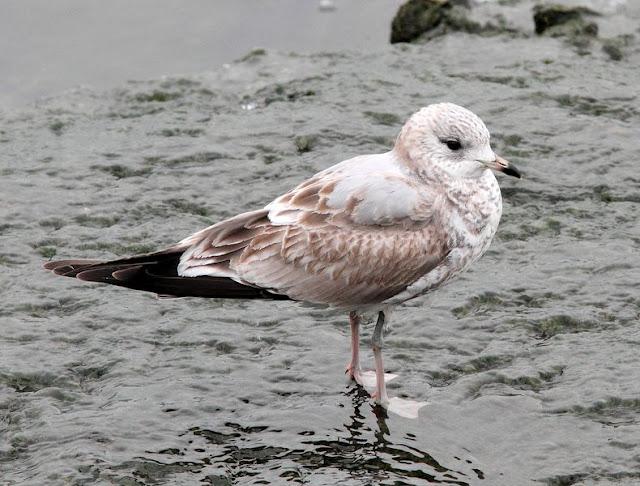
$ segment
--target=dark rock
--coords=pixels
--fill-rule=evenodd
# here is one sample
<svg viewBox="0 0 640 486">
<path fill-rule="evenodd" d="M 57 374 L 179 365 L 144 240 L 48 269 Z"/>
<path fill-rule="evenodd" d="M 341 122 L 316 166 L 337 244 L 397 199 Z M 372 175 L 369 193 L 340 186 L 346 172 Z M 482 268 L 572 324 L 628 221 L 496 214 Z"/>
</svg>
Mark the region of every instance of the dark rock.
<svg viewBox="0 0 640 486">
<path fill-rule="evenodd" d="M 605 41 L 602 46 L 603 51 L 614 61 L 619 61 L 623 59 L 624 55 L 620 45 L 614 42 Z"/>
<path fill-rule="evenodd" d="M 570 7 L 562 5 L 552 4 L 547 5 L 536 5 L 533 10 L 534 14 L 535 32 L 540 35 L 542 33 L 556 37 L 565 36 L 574 37 L 579 36 L 596 37 L 598 33 L 598 25 L 594 22 L 589 21 L 584 17 L 598 15 L 598 13 L 585 7 Z"/>
<path fill-rule="evenodd" d="M 621 35 L 616 37 L 608 39 L 603 40 L 602 45 L 602 49 L 611 59 L 615 61 L 621 61 L 624 57 L 624 48 L 628 47 L 633 39 L 633 35 Z"/>
<path fill-rule="evenodd" d="M 467 0 L 410 0 L 400 7 L 392 22 L 390 43 L 411 42 L 426 33 L 438 29 L 442 30 L 448 26 L 455 30 L 481 30 L 481 25 L 467 19 L 466 15 L 469 5 Z"/>
</svg>

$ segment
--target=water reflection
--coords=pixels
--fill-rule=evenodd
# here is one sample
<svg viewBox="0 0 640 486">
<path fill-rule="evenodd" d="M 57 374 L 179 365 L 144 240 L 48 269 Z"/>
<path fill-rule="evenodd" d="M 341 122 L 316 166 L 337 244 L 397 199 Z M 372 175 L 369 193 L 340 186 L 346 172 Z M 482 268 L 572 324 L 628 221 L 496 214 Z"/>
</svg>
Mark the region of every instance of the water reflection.
<svg viewBox="0 0 640 486">
<path fill-rule="evenodd" d="M 386 410 L 378 405 L 372 405 L 368 394 L 360 386 L 353 386 L 345 393 L 352 398 L 353 410 L 349 422 L 342 425 L 346 436 L 333 439 L 310 440 L 304 443 L 312 447 L 302 455 L 300 459 L 310 456 L 321 455 L 324 459 L 323 467 L 336 467 L 349 472 L 355 477 L 360 478 L 366 477 L 377 480 L 379 484 L 431 484 L 436 483 L 469 485 L 459 477 L 466 478 L 466 474 L 460 471 L 450 470 L 440 464 L 429 454 L 406 443 L 415 441 L 413 434 L 407 434 L 403 440 L 394 441 L 388 423 L 388 416 Z M 370 408 L 375 415 L 377 427 L 372 429 L 368 424 L 364 414 L 370 413 Z M 482 478 L 482 473 L 478 471 L 478 477 Z"/>
<path fill-rule="evenodd" d="M 412 433 L 394 434 L 392 428 L 393 421 L 382 407 L 372 405 L 367 393 L 360 386 L 349 386 L 344 395 L 353 408 L 348 421 L 319 437 L 316 430 L 302 430 L 293 438 L 279 430 L 265 426 L 244 426 L 240 424 L 228 422 L 218 431 L 197 427 L 188 430 L 183 437 L 190 445 L 183 450 L 167 449 L 153 453 L 179 458 L 177 462 L 167 462 L 149 458 L 139 458 L 116 467 L 120 471 L 127 470 L 137 480 L 153 482 L 182 473 L 208 484 L 244 484 L 304 483 L 311 476 L 320 481 L 325 480 L 332 484 L 343 481 L 347 484 L 411 485 L 444 484 L 467 485 L 485 477 L 480 470 L 472 467 L 470 460 L 454 457 L 446 458 L 449 462 L 458 461 L 462 470 L 448 469 L 430 454 L 415 446 L 419 439 Z M 285 448 L 284 444 L 293 442 L 294 446 Z"/>
</svg>

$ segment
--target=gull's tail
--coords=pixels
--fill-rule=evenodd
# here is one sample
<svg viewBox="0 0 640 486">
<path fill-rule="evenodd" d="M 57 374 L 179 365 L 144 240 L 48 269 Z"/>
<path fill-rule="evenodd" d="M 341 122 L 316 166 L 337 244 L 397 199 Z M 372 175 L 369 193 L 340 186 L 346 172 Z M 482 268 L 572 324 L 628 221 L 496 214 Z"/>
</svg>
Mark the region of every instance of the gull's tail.
<svg viewBox="0 0 640 486">
<path fill-rule="evenodd" d="M 43 267 L 58 275 L 76 278 L 80 280 L 104 283 L 144 291 L 154 292 L 162 297 L 189 297 L 260 299 L 287 299 L 287 297 L 269 292 L 264 289 L 242 284 L 225 277 L 200 276 L 196 277 L 182 277 L 177 274 L 177 267 L 183 250 L 170 249 L 164 251 L 104 262 L 93 260 L 64 260 L 47 262 Z"/>
</svg>

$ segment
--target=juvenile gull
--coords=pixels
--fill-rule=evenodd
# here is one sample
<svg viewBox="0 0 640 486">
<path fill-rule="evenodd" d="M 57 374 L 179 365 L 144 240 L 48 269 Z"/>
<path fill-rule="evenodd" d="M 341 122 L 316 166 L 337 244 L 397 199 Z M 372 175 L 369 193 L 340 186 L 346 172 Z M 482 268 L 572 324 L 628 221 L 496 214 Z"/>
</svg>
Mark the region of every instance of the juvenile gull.
<svg viewBox="0 0 640 486">
<path fill-rule="evenodd" d="M 375 388 L 372 398 L 399 415 L 415 417 L 423 403 L 388 397 L 385 383 L 395 375 L 385 375 L 381 353 L 383 328 L 389 308 L 438 288 L 475 262 L 487 249 L 497 229 L 502 209 L 500 189 L 491 169 L 520 178 L 519 171 L 491 150 L 489 131 L 473 112 L 448 102 L 427 106 L 411 116 L 403 127 L 391 151 L 381 154 L 357 156 L 325 169 L 259 210 L 240 214 L 202 230 L 161 251 L 112 261 L 68 260 L 49 262 L 44 266 L 55 274 L 158 293 L 163 296 L 259 299 L 288 299 L 332 306 L 349 312 L 352 355 L 346 372 L 359 384 Z M 376 372 L 362 372 L 359 362 L 359 326 L 362 312 L 378 312 L 372 343 Z"/>
</svg>

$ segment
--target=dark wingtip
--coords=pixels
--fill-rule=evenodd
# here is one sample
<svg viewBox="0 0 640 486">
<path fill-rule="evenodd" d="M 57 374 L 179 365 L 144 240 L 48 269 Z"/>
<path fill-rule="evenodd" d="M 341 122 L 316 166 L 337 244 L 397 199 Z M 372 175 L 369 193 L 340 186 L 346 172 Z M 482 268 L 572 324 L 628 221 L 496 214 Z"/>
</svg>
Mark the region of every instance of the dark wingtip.
<svg viewBox="0 0 640 486">
<path fill-rule="evenodd" d="M 74 277 L 78 279 L 84 281 L 100 281 L 105 275 L 109 276 L 112 274 L 109 272 L 105 273 L 102 269 L 94 270 L 90 270 L 79 271 Z"/>
<path fill-rule="evenodd" d="M 135 276 L 139 274 L 140 270 L 144 267 L 141 265 L 136 265 L 134 266 L 126 267 L 123 269 L 114 271 L 112 274 L 112 277 L 119 281 L 125 281 L 129 280 Z"/>
<path fill-rule="evenodd" d="M 43 268 L 47 270 L 53 270 L 58 264 L 58 262 L 54 261 L 50 261 L 43 264 Z"/>
<path fill-rule="evenodd" d="M 90 266 L 100 262 L 97 260 L 59 260 L 57 261 L 50 261 L 43 264 L 43 268 L 52 272 L 57 275 L 66 276 L 76 276 L 74 275 L 67 275 L 74 272 L 83 267 Z"/>
<path fill-rule="evenodd" d="M 65 276 L 75 270 L 73 266 L 67 265 L 62 265 L 53 269 L 53 273 L 56 275 Z"/>
</svg>

